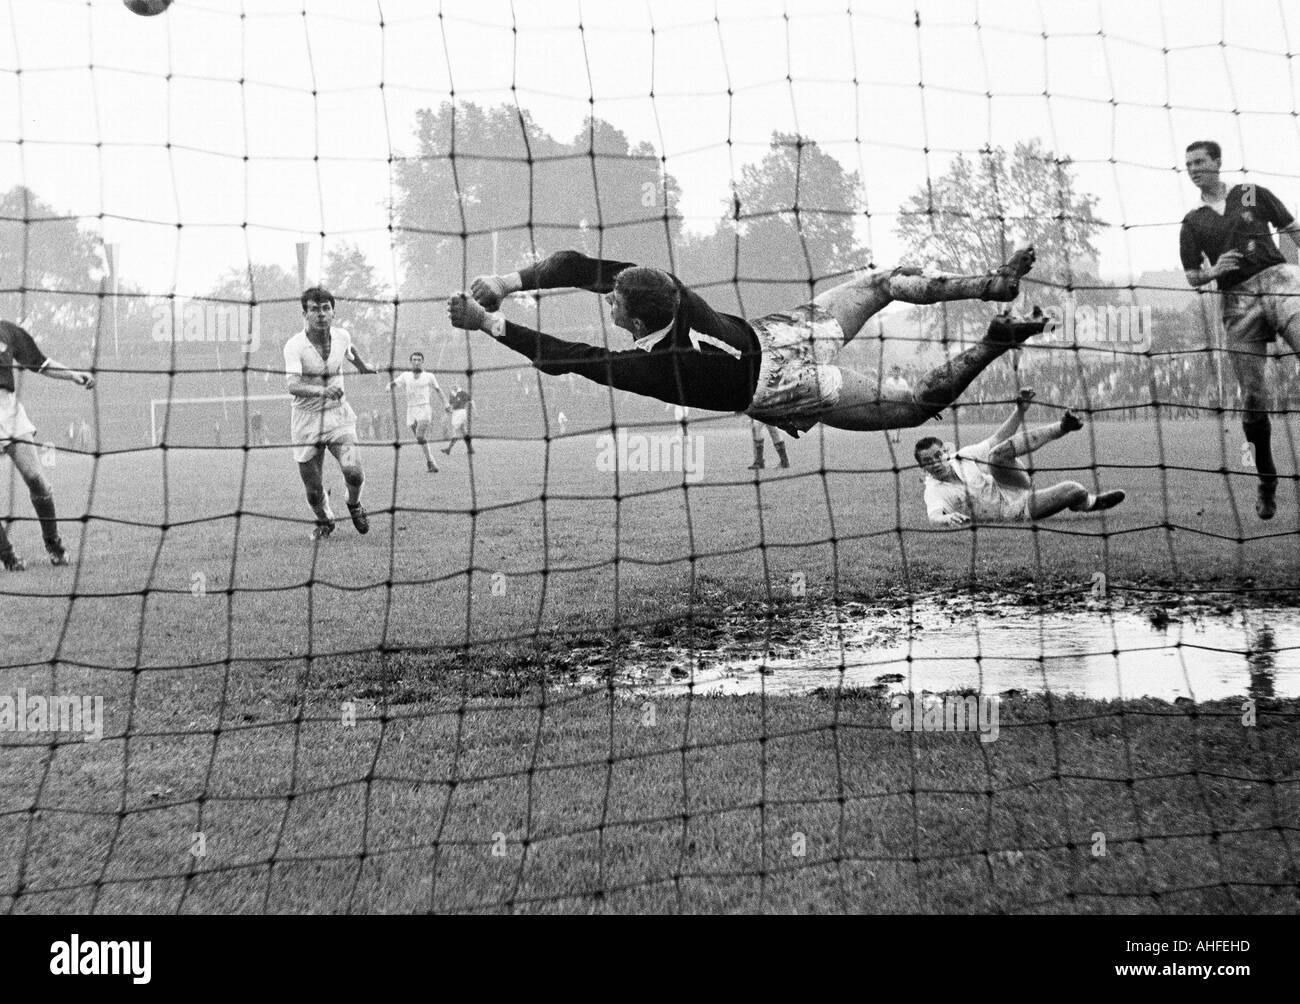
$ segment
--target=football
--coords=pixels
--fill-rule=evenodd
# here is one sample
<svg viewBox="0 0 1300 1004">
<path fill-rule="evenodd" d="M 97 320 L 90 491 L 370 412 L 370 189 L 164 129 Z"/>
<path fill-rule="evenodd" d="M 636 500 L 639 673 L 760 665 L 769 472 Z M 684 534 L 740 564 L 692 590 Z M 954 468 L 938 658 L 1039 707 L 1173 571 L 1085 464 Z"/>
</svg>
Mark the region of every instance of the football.
<svg viewBox="0 0 1300 1004">
<path fill-rule="evenodd" d="M 133 13 L 143 16 L 153 16 L 163 13 L 171 6 L 172 0 L 123 0 L 124 6 Z"/>
</svg>

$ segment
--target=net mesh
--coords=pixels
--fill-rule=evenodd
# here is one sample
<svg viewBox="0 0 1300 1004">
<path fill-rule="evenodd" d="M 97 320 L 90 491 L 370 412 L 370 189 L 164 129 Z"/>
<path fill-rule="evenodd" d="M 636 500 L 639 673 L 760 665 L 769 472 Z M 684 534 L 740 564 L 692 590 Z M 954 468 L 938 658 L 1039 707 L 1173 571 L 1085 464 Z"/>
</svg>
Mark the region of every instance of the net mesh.
<svg viewBox="0 0 1300 1004">
<path fill-rule="evenodd" d="M 96 376 L 92 391 L 20 371 L 2 423 L 21 401 L 38 430 L 6 467 L 7 536 L 30 568 L 1 578 L 0 903 L 7 912 L 677 910 L 1295 912 L 1297 867 L 1294 361 L 1284 347 L 1265 363 L 1281 489 L 1273 522 L 1256 517 L 1257 450 L 1241 439 L 1242 410 L 1215 293 L 1190 291 L 1172 252 L 1191 188 L 1180 170 L 1185 142 L 1217 129 L 1231 176 L 1290 197 L 1297 111 L 1286 6 L 1119 4 L 1068 13 L 1034 2 L 994 13 L 977 4 L 646 6 L 182 3 L 144 19 L 111 2 L 11 3 L 0 80 L 15 114 L 0 130 L 0 315 L 29 329 L 46 355 Z M 939 419 L 895 433 L 816 430 L 785 441 L 733 414 L 688 409 L 537 369 L 484 335 L 450 330 L 444 300 L 480 273 L 508 273 L 562 249 L 670 269 L 718 310 L 754 318 L 807 301 L 871 264 L 983 274 L 1030 240 L 1041 253 L 1019 306 L 1044 305 L 1059 327 L 991 364 Z M 1072 408 L 1085 428 L 1027 458 L 1036 487 L 1125 488 L 1128 500 L 1107 514 L 942 529 L 928 521 L 913 447 L 923 435 L 968 446 L 993 434 L 1026 386 L 1036 391 L 1025 425 L 1048 426 Z M 282 346 L 303 325 L 298 293 L 319 282 L 337 295 L 336 320 L 378 374 L 347 374 L 371 527 L 352 529 L 340 467 L 326 456 L 323 477 L 340 529 L 318 542 L 291 454 Z M 953 302 L 875 315 L 837 360 L 888 395 L 891 374 L 915 386 L 982 336 L 991 305 Z M 628 343 L 591 293 L 551 291 L 509 297 L 507 316 L 564 339 L 621 349 Z M 419 444 L 396 378 L 417 350 L 441 386 Z M 38 563 L 46 488 L 52 487 L 71 566 Z M 457 417 L 442 403 L 462 389 L 472 403 Z"/>
</svg>

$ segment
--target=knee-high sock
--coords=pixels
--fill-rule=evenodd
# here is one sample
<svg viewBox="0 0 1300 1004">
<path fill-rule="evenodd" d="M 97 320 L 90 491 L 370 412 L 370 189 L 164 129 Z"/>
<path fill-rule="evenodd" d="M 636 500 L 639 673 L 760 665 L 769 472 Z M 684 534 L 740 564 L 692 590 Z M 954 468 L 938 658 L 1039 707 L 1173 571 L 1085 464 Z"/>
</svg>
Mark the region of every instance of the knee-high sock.
<svg viewBox="0 0 1300 1004">
<path fill-rule="evenodd" d="M 343 471 L 344 478 L 348 491 L 348 505 L 354 505 L 359 503 L 364 482 L 364 474 L 360 468 L 350 468 Z"/>
<path fill-rule="evenodd" d="M 1271 423 L 1267 414 L 1261 415 L 1257 414 L 1246 418 L 1243 422 L 1243 430 L 1247 441 L 1254 447 L 1255 463 L 1262 485 L 1274 487 L 1277 483 L 1277 472 L 1271 449 Z"/>
<path fill-rule="evenodd" d="M 896 272 L 889 278 L 889 292 L 893 300 L 914 304 L 931 304 L 940 302 L 980 298 L 989 287 L 991 279 L 990 275 L 970 276 L 951 275 L 927 276 Z"/>
<path fill-rule="evenodd" d="M 41 525 L 43 538 L 47 545 L 59 541 L 56 511 L 53 496 L 51 492 L 32 491 L 30 495 L 32 504 Z"/>
<path fill-rule="evenodd" d="M 952 404 L 984 369 L 1003 354 L 1010 346 L 981 341 L 939 366 L 929 371 L 920 381 L 915 393 L 915 401 L 934 415 Z"/>
</svg>

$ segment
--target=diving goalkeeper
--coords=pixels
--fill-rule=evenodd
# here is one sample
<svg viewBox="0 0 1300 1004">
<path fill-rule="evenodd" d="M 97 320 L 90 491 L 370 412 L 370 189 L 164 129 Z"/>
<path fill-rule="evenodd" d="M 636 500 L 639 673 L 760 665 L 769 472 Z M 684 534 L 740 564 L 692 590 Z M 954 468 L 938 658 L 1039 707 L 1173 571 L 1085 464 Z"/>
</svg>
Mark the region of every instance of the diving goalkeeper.
<svg viewBox="0 0 1300 1004">
<path fill-rule="evenodd" d="M 893 301 L 921 304 L 968 299 L 1008 302 L 1018 297 L 1021 279 L 1034 266 L 1033 248 L 1021 250 L 993 273 L 971 276 L 924 274 L 915 268 L 868 272 L 817 296 L 811 303 L 751 321 L 715 311 L 697 294 L 669 272 L 624 262 L 593 259 L 574 251 L 558 252 L 515 273 L 474 278 L 470 294 L 458 293 L 447 302 L 450 320 L 456 328 L 485 331 L 550 375 L 574 373 L 595 382 L 682 406 L 742 413 L 796 436 L 819 423 L 846 430 L 865 431 L 918 426 L 948 407 L 989 364 L 1047 326 L 1040 313 L 1027 320 L 1006 314 L 994 317 L 983 339 L 925 375 L 903 400 L 881 398 L 878 379 L 833 363 L 838 350 L 858 335 L 869 318 Z M 632 348 L 620 351 L 559 339 L 507 320 L 496 312 L 505 297 L 516 291 L 577 288 L 605 295 L 614 324 L 632 334 Z"/>
</svg>

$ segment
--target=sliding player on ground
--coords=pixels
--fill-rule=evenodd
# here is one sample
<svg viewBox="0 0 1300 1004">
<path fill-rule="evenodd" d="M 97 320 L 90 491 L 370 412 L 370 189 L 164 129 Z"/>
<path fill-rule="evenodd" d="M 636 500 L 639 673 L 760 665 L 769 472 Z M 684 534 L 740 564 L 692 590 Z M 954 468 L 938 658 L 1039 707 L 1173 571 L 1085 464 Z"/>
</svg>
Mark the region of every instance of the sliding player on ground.
<svg viewBox="0 0 1300 1004">
<path fill-rule="evenodd" d="M 407 405 L 406 421 L 422 450 L 426 460 L 426 471 L 430 473 L 438 472 L 439 468 L 433 457 L 429 441 L 432 429 L 433 413 L 432 396 L 435 391 L 446 408 L 447 400 L 433 374 L 423 370 L 424 355 L 416 350 L 409 358 L 411 369 L 397 376 L 389 385 L 390 389 L 400 386 L 405 390 Z"/>
<path fill-rule="evenodd" d="M 1025 248 L 994 273 L 974 276 L 923 274 L 918 270 L 870 271 L 816 297 L 811 303 L 753 321 L 717 312 L 677 278 L 658 269 L 593 259 L 574 251 L 559 252 L 514 274 L 481 276 L 472 281 L 471 294 L 457 293 L 447 304 L 454 327 L 487 332 L 549 374 L 575 373 L 592 381 L 686 407 L 741 412 L 796 437 L 820 422 L 836 428 L 864 431 L 918 426 L 953 403 L 970 382 L 991 362 L 1047 326 L 1042 315 L 1026 320 L 1006 315 L 995 317 L 982 341 L 926 374 L 906 401 L 883 399 L 876 378 L 832 363 L 839 349 L 858 334 L 869 318 L 891 302 L 930 303 L 968 298 L 1008 302 L 1017 298 L 1021 278 L 1033 267 L 1034 250 Z M 632 334 L 634 348 L 622 352 L 556 338 L 514 323 L 494 312 L 513 291 L 567 287 L 605 294 L 614 324 Z"/>
<path fill-rule="evenodd" d="M 1062 482 L 1043 490 L 1035 490 L 1028 471 L 1018 459 L 1082 427 L 1082 421 L 1068 410 L 1057 423 L 1030 429 L 1022 429 L 1024 415 L 1034 395 L 1033 390 L 1023 389 L 1014 412 L 990 438 L 949 455 L 940 439 L 932 436 L 918 440 L 914 452 L 918 464 L 925 472 L 924 501 L 930 523 L 956 527 L 975 521 L 1016 522 L 1042 519 L 1066 510 L 1092 512 L 1109 509 L 1121 503 L 1127 495 L 1120 489 L 1093 495 L 1077 482 Z"/>
<path fill-rule="evenodd" d="M 346 360 L 362 373 L 376 372 L 358 353 L 347 330 L 332 325 L 335 301 L 331 292 L 314 286 L 303 293 L 300 300 L 304 317 L 304 329 L 290 338 L 283 349 L 288 390 L 292 398 L 292 443 L 308 502 L 317 519 L 310 537 L 314 540 L 328 538 L 337 526 L 322 480 L 324 451 L 331 452 L 339 464 L 348 490 L 347 508 L 357 532 L 365 535 L 369 529 L 368 516 L 360 500 L 364 477 L 357 446 L 356 414 L 346 400 L 341 372 Z"/>
<path fill-rule="evenodd" d="M 1243 432 L 1253 449 L 1259 480 L 1256 511 L 1260 519 L 1271 520 L 1276 513 L 1277 471 L 1271 449 L 1270 392 L 1266 371 L 1269 344 L 1280 335 L 1294 353 L 1300 353 L 1300 269 L 1287 263 L 1276 246 L 1269 225 L 1286 234 L 1300 250 L 1300 230 L 1290 212 L 1272 192 L 1256 184 L 1227 186 L 1220 178 L 1222 150 L 1215 141 L 1195 141 L 1186 149 L 1186 165 L 1190 179 L 1201 191 L 1201 204 L 1185 216 L 1180 231 L 1180 256 L 1188 283 L 1196 288 L 1217 280 L 1228 351 L 1243 396 Z"/>
<path fill-rule="evenodd" d="M 52 564 L 56 566 L 66 566 L 69 560 L 58 530 L 56 511 L 52 490 L 42 471 L 34 436 L 36 429 L 15 393 L 14 366 L 20 366 L 54 379 L 74 382 L 88 390 L 95 386 L 95 378 L 89 373 L 70 369 L 45 355 L 25 329 L 7 321 L 0 321 L 0 451 L 8 455 L 24 482 L 41 528 L 45 548 Z M 21 571 L 26 565 L 10 546 L 7 537 L 0 537 L 0 562 L 9 571 Z"/>
</svg>

